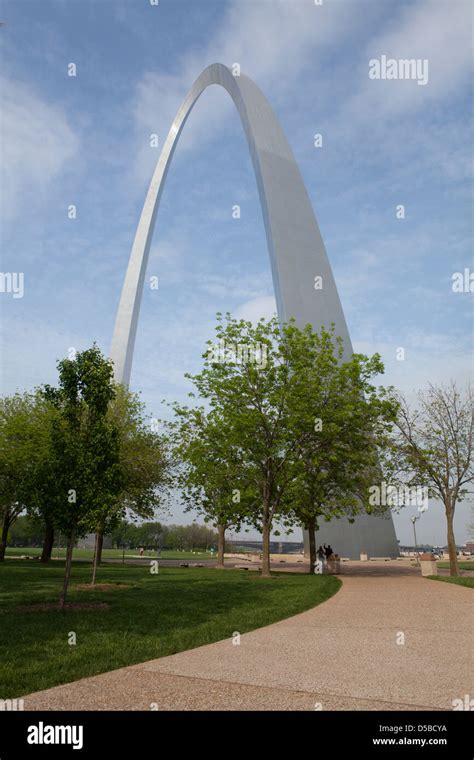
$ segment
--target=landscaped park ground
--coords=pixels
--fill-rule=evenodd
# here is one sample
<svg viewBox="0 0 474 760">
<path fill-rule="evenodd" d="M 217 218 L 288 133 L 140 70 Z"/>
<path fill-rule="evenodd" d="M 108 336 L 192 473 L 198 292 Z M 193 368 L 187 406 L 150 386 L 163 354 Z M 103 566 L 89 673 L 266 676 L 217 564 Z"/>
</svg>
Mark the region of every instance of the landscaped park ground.
<svg viewBox="0 0 474 760">
<path fill-rule="evenodd" d="M 96 590 L 87 587 L 91 578 L 91 565 L 83 559 L 74 563 L 68 600 L 73 606 L 62 611 L 54 608 L 61 589 L 64 565 L 60 559 L 43 566 L 37 561 L 7 558 L 0 567 L 0 698 L 7 699 L 125 666 L 161 657 L 228 638 L 236 631 L 242 634 L 315 607 L 338 591 L 342 582 L 335 577 L 304 574 L 277 573 L 270 581 L 243 570 L 217 570 L 213 568 L 159 567 L 158 574 L 150 573 L 150 565 L 136 566 L 127 564 L 103 565 L 98 569 L 97 583 L 106 585 Z M 34 549 L 21 549 L 17 553 L 33 555 Z M 75 634 L 75 644 L 70 644 L 71 634 Z M 178 551 L 179 560 L 187 556 Z M 200 556 L 190 554 L 195 561 Z"/>
<path fill-rule="evenodd" d="M 203 559 L 210 560 L 216 557 L 215 553 L 200 551 L 162 550 L 160 554 L 160 559 L 175 559 L 186 560 L 190 559 L 197 561 Z M 144 551 L 144 555 L 140 555 L 138 549 L 103 549 L 102 556 L 103 560 L 112 559 L 127 559 L 136 558 L 142 556 L 152 559 L 157 559 L 157 551 Z M 35 557 L 40 556 L 42 552 L 42 548 L 19 547 L 8 547 L 6 553 L 6 557 L 21 556 L 30 556 Z M 92 560 L 94 555 L 94 549 L 86 549 L 76 548 L 74 551 L 74 560 L 83 559 Z M 65 559 L 67 549 L 54 547 L 52 555 L 53 559 Z"/>
<path fill-rule="evenodd" d="M 442 574 L 437 576 L 429 576 L 430 579 L 435 580 L 442 581 L 471 588 L 474 588 L 474 575 L 469 575 L 451 576 L 444 573 L 450 568 L 449 562 L 441 561 L 437 563 L 438 569 L 442 571 Z M 461 574 L 466 571 L 470 573 L 474 571 L 474 561 L 459 561 L 458 566 Z"/>
<path fill-rule="evenodd" d="M 428 576 L 432 580 L 442 581 L 471 588 L 474 588 L 474 577 L 465 577 L 459 576 L 455 577 L 447 576 Z"/>
<path fill-rule="evenodd" d="M 158 575 L 150 573 L 150 560 L 133 552 L 122 561 L 121 553 L 110 549 L 107 563 L 98 568 L 98 588 L 90 589 L 92 550 L 76 550 L 68 608 L 61 613 L 56 607 L 64 568 L 64 560 L 54 559 L 48 566 L 26 557 L 37 553 L 32 549 L 10 550 L 0 569 L 0 699 L 27 696 L 28 709 L 149 709 L 158 696 L 163 709 L 314 709 L 314 703 L 324 704 L 323 709 L 452 709 L 453 699 L 472 693 L 471 674 L 472 612 L 471 591 L 458 586 L 474 586 L 474 561 L 460 562 L 461 578 L 450 578 L 446 562 L 438 562 L 440 575 L 434 580 L 422 577 L 413 560 L 341 563 L 342 586 L 337 577 L 310 575 L 300 558 L 273 556 L 275 574 L 268 581 L 258 577 L 258 558 L 246 560 L 249 571 L 230 568 L 242 560 L 229 557 L 226 570 L 216 570 L 206 554 L 163 553 Z M 240 647 L 229 646 L 235 631 L 243 635 Z M 407 646 L 397 646 L 400 630 L 407 636 Z"/>
</svg>

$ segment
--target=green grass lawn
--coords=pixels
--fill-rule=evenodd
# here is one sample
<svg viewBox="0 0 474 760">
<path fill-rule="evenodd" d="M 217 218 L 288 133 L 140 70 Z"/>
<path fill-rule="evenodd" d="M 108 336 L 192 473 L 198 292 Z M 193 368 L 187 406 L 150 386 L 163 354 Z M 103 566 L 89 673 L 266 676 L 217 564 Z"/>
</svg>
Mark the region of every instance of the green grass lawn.
<svg viewBox="0 0 474 760">
<path fill-rule="evenodd" d="M 443 576 L 427 576 L 428 578 L 444 582 L 452 583 L 457 585 L 461 585 L 467 587 L 474 588 L 474 576 L 469 577 Z"/>
<path fill-rule="evenodd" d="M 211 559 L 217 556 L 205 551 L 198 552 L 166 550 L 162 550 L 161 555 L 161 559 L 179 559 L 186 560 L 191 559 L 197 561 L 201 559 Z M 6 557 L 11 557 L 24 555 L 29 556 L 41 556 L 42 548 L 20 547 L 7 547 L 6 552 Z M 93 560 L 94 549 L 85 549 L 75 548 L 73 555 L 74 559 L 84 559 Z M 123 549 L 103 549 L 102 555 L 104 559 L 122 559 L 123 553 Z M 139 549 L 125 549 L 125 559 L 129 559 L 139 557 Z M 55 548 L 53 550 L 53 559 L 60 558 L 65 559 L 66 548 Z M 156 559 L 157 556 L 156 551 L 145 551 L 144 556 Z"/>
<path fill-rule="evenodd" d="M 474 570 L 474 561 L 459 561 L 458 563 L 459 569 L 464 570 Z M 449 569 L 450 566 L 449 561 L 437 561 L 437 567 L 444 569 Z"/>
<path fill-rule="evenodd" d="M 24 610 L 25 605 L 57 602 L 63 575 L 63 561 L 42 565 L 35 561 L 7 559 L 0 567 L 0 699 L 11 698 L 124 666 L 167 655 L 229 637 L 236 631 L 244 633 L 311 608 L 331 597 L 340 587 L 342 581 L 332 576 L 278 573 L 271 579 L 261 579 L 257 573 L 243 570 L 217 570 L 210 568 L 185 568 L 160 567 L 158 575 L 151 574 L 149 568 L 125 565 L 104 565 L 99 568 L 97 582 L 114 584 L 118 587 L 100 591 L 76 589 L 77 583 L 90 583 L 91 565 L 81 562 L 73 565 L 69 602 L 107 602 L 109 609 Z M 77 644 L 70 647 L 67 637 L 71 631 L 76 632 Z"/>
</svg>

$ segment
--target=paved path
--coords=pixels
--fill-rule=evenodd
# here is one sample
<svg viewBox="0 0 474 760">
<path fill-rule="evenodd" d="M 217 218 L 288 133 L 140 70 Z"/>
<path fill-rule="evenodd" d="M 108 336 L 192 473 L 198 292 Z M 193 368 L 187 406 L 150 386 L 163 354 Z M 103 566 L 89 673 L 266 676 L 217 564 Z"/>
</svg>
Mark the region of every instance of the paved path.
<svg viewBox="0 0 474 760">
<path fill-rule="evenodd" d="M 384 575 L 343 575 L 343 588 L 332 598 L 314 609 L 242 636 L 238 647 L 227 640 L 25 696 L 25 709 L 134 710 L 274 710 L 355 710 L 452 709 L 452 700 L 473 694 L 473 597 L 471 589 L 425 579 L 417 575 L 389 572 Z"/>
</svg>

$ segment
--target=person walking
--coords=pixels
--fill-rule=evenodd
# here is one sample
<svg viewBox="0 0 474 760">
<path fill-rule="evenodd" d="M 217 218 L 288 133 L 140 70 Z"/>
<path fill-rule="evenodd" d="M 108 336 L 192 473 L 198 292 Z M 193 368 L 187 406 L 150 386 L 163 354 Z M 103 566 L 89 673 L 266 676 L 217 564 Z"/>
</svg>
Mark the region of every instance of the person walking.
<svg viewBox="0 0 474 760">
<path fill-rule="evenodd" d="M 324 547 L 324 549 L 326 557 L 326 561 L 330 559 L 330 558 L 333 554 L 333 550 L 331 546 L 329 545 L 328 545 Z"/>
</svg>

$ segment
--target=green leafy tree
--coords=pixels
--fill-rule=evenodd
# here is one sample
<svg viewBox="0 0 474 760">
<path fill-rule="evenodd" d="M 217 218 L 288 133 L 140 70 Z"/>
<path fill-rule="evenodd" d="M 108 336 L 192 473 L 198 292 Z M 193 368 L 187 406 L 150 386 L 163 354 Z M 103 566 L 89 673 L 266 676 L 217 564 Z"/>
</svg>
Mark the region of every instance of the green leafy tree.
<svg viewBox="0 0 474 760">
<path fill-rule="evenodd" d="M 137 526 L 136 537 L 136 545 L 149 549 L 158 549 L 161 545 L 163 529 L 161 523 L 154 521 L 148 521 Z"/>
<path fill-rule="evenodd" d="M 275 520 L 289 527 L 297 523 L 312 527 L 321 513 L 326 518 L 355 513 L 362 507 L 359 493 L 373 475 L 377 460 L 377 447 L 393 413 L 393 404 L 371 385 L 370 379 L 383 369 L 379 357 L 354 356 L 349 362 L 342 362 L 342 344 L 333 329 L 316 332 L 308 325 L 301 330 L 294 322 L 281 326 L 277 319 L 259 321 L 257 325 L 218 315 L 216 334 L 217 344 L 209 343 L 201 373 L 190 376 L 200 396 L 206 400 L 217 421 L 219 452 L 214 452 L 214 461 L 233 462 L 246 494 L 243 513 L 245 521 L 262 532 L 262 576 L 270 576 L 270 534 Z M 203 472 L 197 482 L 205 483 L 206 454 L 202 450 Z M 212 484 L 211 466 L 207 464 L 207 477 Z"/>
<path fill-rule="evenodd" d="M 217 543 L 217 534 L 206 526 L 194 523 L 190 525 L 167 525 L 154 521 L 146 521 L 139 525 L 122 520 L 111 533 L 114 544 L 119 547 L 137 548 L 141 546 L 152 549 L 195 549 L 204 550 Z"/>
<path fill-rule="evenodd" d="M 174 454 L 180 465 L 177 479 L 187 511 L 195 510 L 217 529 L 218 537 L 217 567 L 224 567 L 225 537 L 226 531 L 231 528 L 239 530 L 248 513 L 248 509 L 254 500 L 254 495 L 250 493 L 245 477 L 245 465 L 240 454 L 240 447 L 233 445 L 229 438 L 226 420 L 216 410 L 207 414 L 203 408 L 192 408 L 174 405 L 177 423 L 171 426 L 172 436 L 175 443 Z"/>
<path fill-rule="evenodd" d="M 76 355 L 74 359 L 66 359 L 58 362 L 59 385 L 57 389 L 46 385 L 43 396 L 55 407 L 57 414 L 52 423 L 51 438 L 53 473 L 56 485 L 56 493 L 52 506 L 55 525 L 66 535 L 67 543 L 65 573 L 60 605 L 64 607 L 70 576 L 73 548 L 77 538 L 89 532 L 99 524 L 110 519 L 114 512 L 117 498 L 123 486 L 120 462 L 118 430 L 108 416 L 108 407 L 116 393 L 113 381 L 113 370 L 111 362 L 103 357 L 98 347 L 94 347 Z"/>
<path fill-rule="evenodd" d="M 377 354 L 370 358 L 355 353 L 349 361 L 343 361 L 343 348 L 341 340 L 335 337 L 334 330 L 322 329 L 318 334 L 310 329 L 299 331 L 290 326 L 287 332 L 287 339 L 291 354 L 291 363 L 300 382 L 294 397 L 296 404 L 292 415 L 298 430 L 307 432 L 299 457 L 295 464 L 295 476 L 290 489 L 290 522 L 296 521 L 309 531 L 310 572 L 314 571 L 316 560 L 315 532 L 319 521 L 347 517 L 351 520 L 361 512 L 384 512 L 386 508 L 374 508 L 369 501 L 369 488 L 381 478 L 381 460 L 388 445 L 397 407 L 385 390 L 372 385 L 372 379 L 383 372 L 383 366 Z"/>
<path fill-rule="evenodd" d="M 30 503 L 33 489 L 37 477 L 49 455 L 48 420 L 50 410 L 38 394 L 18 393 L 12 396 L 0 399 L 0 511 L 2 523 L 2 533 L 0 543 L 0 562 L 4 559 L 9 530 L 17 518 Z"/>
<path fill-rule="evenodd" d="M 44 525 L 40 520 L 36 520 L 26 515 L 20 515 L 10 529 L 8 541 L 8 545 L 23 547 L 36 547 L 41 545 L 44 535 Z"/>
<path fill-rule="evenodd" d="M 149 419 L 145 413 L 145 406 L 137 394 L 130 391 L 122 385 L 117 385 L 109 406 L 107 416 L 109 422 L 117 432 L 121 488 L 109 510 L 98 512 L 94 528 L 97 535 L 94 568 L 100 562 L 103 536 L 108 533 L 126 516 L 131 517 L 135 520 L 143 520 L 153 517 L 157 508 L 163 508 L 172 482 L 171 472 L 165 436 L 159 434 L 155 428 L 156 422 Z"/>
<path fill-rule="evenodd" d="M 132 532 L 136 526 L 128 522 L 125 518 L 121 518 L 113 529 L 112 529 L 110 534 L 113 546 L 117 548 L 129 548 L 132 544 Z"/>
<path fill-rule="evenodd" d="M 58 409 L 46 396 L 40 388 L 35 395 L 35 406 L 42 419 L 43 444 L 41 448 L 36 448 L 35 466 L 30 470 L 28 481 L 24 481 L 25 489 L 25 505 L 28 513 L 33 519 L 42 521 L 44 525 L 43 548 L 40 561 L 46 564 L 51 558 L 55 534 L 54 514 L 60 499 L 56 474 L 56 466 L 52 444 L 52 431 L 55 424 L 58 420 Z"/>
<path fill-rule="evenodd" d="M 255 327 L 249 322 L 219 315 L 216 331 L 216 346 L 209 342 L 208 349 L 204 355 L 204 367 L 201 373 L 190 376 L 199 394 L 219 416 L 227 431 L 229 449 L 238 451 L 249 489 L 255 493 L 255 509 L 248 517 L 250 523 L 262 533 L 262 577 L 270 577 L 270 538 L 273 522 L 285 507 L 284 494 L 291 477 L 291 462 L 300 444 L 300 435 L 294 438 L 290 418 L 289 398 L 295 381 L 282 345 L 280 327 L 276 318 L 269 321 L 261 320 Z"/>
<path fill-rule="evenodd" d="M 212 411 L 218 414 L 225 434 L 228 451 L 237 451 L 242 480 L 246 483 L 246 491 L 255 497 L 246 499 L 246 505 L 251 502 L 254 508 L 246 511 L 246 521 L 262 533 L 262 576 L 270 577 L 270 536 L 274 520 L 289 519 L 291 505 L 289 500 L 290 487 L 296 476 L 295 466 L 300 460 L 310 434 L 306 426 L 300 426 L 301 404 L 307 401 L 308 394 L 297 371 L 305 364 L 302 354 L 307 342 L 306 336 L 312 333 L 309 326 L 302 332 L 293 324 L 281 326 L 276 318 L 267 321 L 263 319 L 256 324 L 219 315 L 216 331 L 217 347 L 210 342 L 204 357 L 204 369 L 198 375 L 190 376 L 201 397 L 207 401 Z"/>
</svg>

